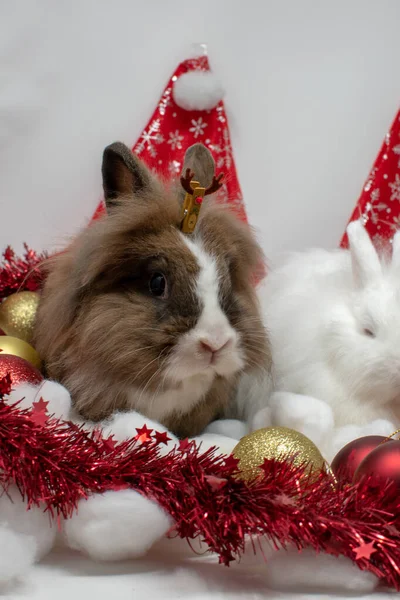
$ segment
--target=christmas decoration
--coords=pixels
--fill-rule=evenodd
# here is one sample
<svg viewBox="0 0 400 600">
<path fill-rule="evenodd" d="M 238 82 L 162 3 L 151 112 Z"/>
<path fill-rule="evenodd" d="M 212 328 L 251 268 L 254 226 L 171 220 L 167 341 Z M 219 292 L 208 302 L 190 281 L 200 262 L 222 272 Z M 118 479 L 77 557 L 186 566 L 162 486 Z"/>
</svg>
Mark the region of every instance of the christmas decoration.
<svg viewBox="0 0 400 600">
<path fill-rule="evenodd" d="M 381 148 L 359 198 L 350 220 L 351 221 L 361 218 L 372 239 L 376 245 L 383 248 L 389 244 L 394 234 L 400 227 L 400 110 L 396 116 L 389 131 L 386 135 Z M 347 235 L 345 233 L 340 243 L 342 247 L 347 247 L 348 243 Z"/>
<path fill-rule="evenodd" d="M 17 257 L 11 248 L 7 247 L 3 254 L 3 261 L 0 265 L 0 301 L 15 292 L 19 292 L 24 290 L 33 291 L 40 289 L 43 279 L 43 275 L 39 268 L 41 264 L 48 257 L 45 253 L 39 254 L 30 249 L 25 243 L 24 245 L 25 251 L 23 257 Z"/>
<path fill-rule="evenodd" d="M 233 456 L 239 460 L 238 467 L 241 478 L 250 481 L 263 474 L 262 466 L 264 462 L 273 459 L 279 461 L 290 460 L 296 466 L 304 466 L 307 472 L 314 471 L 318 473 L 324 468 L 325 461 L 315 444 L 301 433 L 285 427 L 267 427 L 251 433 L 242 438 L 233 450 Z"/>
<path fill-rule="evenodd" d="M 369 485 L 375 488 L 380 488 L 388 480 L 392 481 L 396 485 L 398 490 L 400 490 L 400 440 L 385 441 L 369 453 L 360 464 L 354 474 L 354 481 L 358 482 L 364 477 L 369 477 Z"/>
<path fill-rule="evenodd" d="M 13 355 L 21 358 L 27 361 L 32 364 L 35 368 L 40 370 L 41 366 L 41 360 L 38 354 L 34 348 L 29 344 L 23 340 L 10 336 L 1 336 L 0 341 L 0 354 Z"/>
<path fill-rule="evenodd" d="M 331 463 L 331 468 L 335 476 L 342 482 L 352 482 L 355 472 L 365 457 L 373 450 L 383 442 L 385 442 L 386 438 L 382 436 L 364 436 L 366 437 L 359 438 L 350 442 L 340 450 Z"/>
<path fill-rule="evenodd" d="M 60 515 L 73 518 L 74 509 L 79 501 L 94 493 L 131 488 L 159 503 L 174 519 L 176 535 L 190 539 L 199 537 L 219 556 L 222 563 L 227 564 L 242 554 L 247 536 L 266 536 L 277 544 L 293 544 L 299 549 L 311 547 L 316 550 L 345 555 L 362 569 L 370 571 L 390 585 L 400 589 L 400 574 L 397 566 L 400 562 L 400 503 L 396 486 L 384 483 L 379 489 L 370 490 L 368 478 L 357 485 L 338 490 L 332 486 L 330 477 L 321 470 L 317 477 L 309 478 L 307 466 L 295 466 L 291 460 L 265 460 L 261 468 L 265 476 L 250 483 L 238 478 L 237 459 L 218 455 L 211 449 L 201 454 L 194 442 L 183 442 L 165 455 L 161 455 L 152 429 L 141 427 L 133 439 L 111 444 L 101 434 L 87 431 L 73 423 L 56 421 L 48 416 L 46 402 L 41 399 L 34 403 L 33 409 L 20 410 L 16 404 L 8 404 L 4 399 L 0 403 L 0 454 L 2 461 L 0 483 L 6 488 L 14 481 L 29 506 L 43 504 L 53 516 Z M 11 385 L 7 378 L 0 381 L 1 396 L 9 392 Z"/>
<path fill-rule="evenodd" d="M 0 306 L 0 327 L 6 335 L 14 336 L 28 342 L 32 341 L 35 319 L 40 297 L 38 293 L 26 291 L 13 294 L 4 300 Z"/>
<path fill-rule="evenodd" d="M 234 160 L 227 117 L 222 99 L 223 89 L 210 69 L 206 48 L 203 43 L 196 51 L 194 57 L 184 61 L 179 65 L 170 79 L 153 114 L 132 150 L 152 169 L 168 179 L 177 179 L 181 173 L 185 151 L 194 143 L 200 142 L 209 148 L 215 159 L 217 172 L 225 173 L 223 184 L 216 195 L 218 201 L 231 206 L 244 221 L 246 214 Z M 93 218 L 97 218 L 105 213 L 104 201 L 101 201 Z"/>
<path fill-rule="evenodd" d="M 13 385 L 14 387 L 22 383 L 29 383 L 33 385 L 40 383 L 43 379 L 43 377 L 39 371 L 32 364 L 20 357 L 15 355 L 0 353 L 0 379 L 4 378 L 8 373 L 11 377 Z"/>
</svg>

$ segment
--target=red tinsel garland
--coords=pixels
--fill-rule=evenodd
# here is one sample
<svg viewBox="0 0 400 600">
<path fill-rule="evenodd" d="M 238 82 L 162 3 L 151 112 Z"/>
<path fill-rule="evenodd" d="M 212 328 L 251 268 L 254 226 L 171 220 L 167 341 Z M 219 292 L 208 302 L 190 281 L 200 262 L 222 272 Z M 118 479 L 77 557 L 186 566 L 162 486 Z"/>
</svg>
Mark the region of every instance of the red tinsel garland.
<svg viewBox="0 0 400 600">
<path fill-rule="evenodd" d="M 20 291 L 35 291 L 40 289 L 43 280 L 43 276 L 38 267 L 47 257 L 46 253 L 38 254 L 32 250 L 24 243 L 24 255 L 21 257 L 16 256 L 11 247 L 7 247 L 3 253 L 3 260 L 0 266 L 0 301 L 13 293 Z"/>
<path fill-rule="evenodd" d="M 0 380 L 0 483 L 5 487 L 14 481 L 28 505 L 44 503 L 53 515 L 70 517 L 80 498 L 110 489 L 133 488 L 159 503 L 175 519 L 177 535 L 190 539 L 201 537 L 220 557 L 220 562 L 227 564 L 243 553 L 247 536 L 266 536 L 278 545 L 295 544 L 299 549 L 311 546 L 317 550 L 344 555 L 356 562 L 361 569 L 370 571 L 400 590 L 400 501 L 394 484 L 371 489 L 366 480 L 357 486 L 334 489 L 329 475 L 321 474 L 317 480 L 305 477 L 303 468 L 294 467 L 290 462 L 265 461 L 263 468 L 265 475 L 262 479 L 249 484 L 237 478 L 237 461 L 231 457 L 218 456 L 212 449 L 202 454 L 196 444 L 185 441 L 165 456 L 159 456 L 157 436 L 144 435 L 116 444 L 111 439 L 105 440 L 97 433 L 89 433 L 73 423 L 48 419 L 44 426 L 34 423 L 31 410 L 20 410 L 17 405 L 10 405 L 2 399 L 10 390 L 11 378 Z"/>
</svg>

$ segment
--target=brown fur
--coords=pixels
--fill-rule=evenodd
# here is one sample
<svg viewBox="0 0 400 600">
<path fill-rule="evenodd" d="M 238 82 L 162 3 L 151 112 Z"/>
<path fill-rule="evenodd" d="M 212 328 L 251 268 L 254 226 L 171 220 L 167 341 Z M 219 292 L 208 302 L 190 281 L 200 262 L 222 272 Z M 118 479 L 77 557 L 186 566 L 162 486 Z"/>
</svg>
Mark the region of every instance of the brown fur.
<svg viewBox="0 0 400 600">
<path fill-rule="evenodd" d="M 67 250 L 47 263 L 48 275 L 41 299 L 36 325 L 35 344 L 45 363 L 49 376 L 63 383 L 70 391 L 75 407 L 85 418 L 98 421 L 117 411 L 135 409 L 136 404 L 130 393 L 132 386 L 158 394 L 162 377 L 162 365 L 181 335 L 195 326 L 200 312 L 193 285 L 199 268 L 191 253 L 180 238 L 180 195 L 168 189 L 156 179 L 134 158 L 134 167 L 124 168 L 124 159 L 110 168 L 115 179 L 105 185 L 107 203 L 110 214 L 83 231 Z M 216 257 L 222 277 L 221 304 L 233 327 L 240 332 L 248 369 L 270 369 L 269 345 L 259 315 L 257 302 L 250 280 L 251 274 L 259 264 L 261 253 L 249 229 L 228 212 L 206 201 L 195 235 L 200 235 L 207 250 Z M 184 437 L 197 434 L 212 420 L 223 413 L 232 396 L 236 380 L 217 377 L 205 398 L 193 407 L 171 412 L 163 421 L 172 431 Z M 149 274 L 159 271 L 167 273 L 171 291 L 167 301 L 159 302 L 148 294 Z"/>
</svg>

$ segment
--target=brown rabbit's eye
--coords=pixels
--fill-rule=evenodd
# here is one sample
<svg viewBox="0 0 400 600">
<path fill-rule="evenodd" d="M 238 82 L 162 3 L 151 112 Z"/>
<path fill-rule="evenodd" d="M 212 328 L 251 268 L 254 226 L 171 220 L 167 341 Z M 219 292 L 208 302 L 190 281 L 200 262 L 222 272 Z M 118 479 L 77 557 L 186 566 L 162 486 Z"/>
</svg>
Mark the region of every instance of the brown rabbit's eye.
<svg viewBox="0 0 400 600">
<path fill-rule="evenodd" d="M 151 278 L 149 284 L 149 288 L 152 295 L 159 297 L 165 296 L 167 288 L 167 282 L 165 276 L 161 273 L 154 273 Z"/>
</svg>

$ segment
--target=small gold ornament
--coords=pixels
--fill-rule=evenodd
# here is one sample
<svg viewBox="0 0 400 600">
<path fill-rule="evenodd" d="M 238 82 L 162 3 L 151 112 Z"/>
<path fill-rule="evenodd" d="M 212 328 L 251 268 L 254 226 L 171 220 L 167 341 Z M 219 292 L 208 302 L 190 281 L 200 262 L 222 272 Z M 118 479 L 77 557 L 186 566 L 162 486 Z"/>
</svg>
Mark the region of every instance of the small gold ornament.
<svg viewBox="0 0 400 600">
<path fill-rule="evenodd" d="M 181 184 L 186 193 L 182 207 L 181 218 L 181 232 L 188 234 L 192 234 L 196 226 L 204 197 L 217 191 L 222 187 L 223 174 L 221 174 L 217 177 L 214 176 L 211 183 L 207 188 L 201 187 L 199 182 L 193 180 L 194 174 L 189 167 L 186 171 L 185 175 L 180 178 Z"/>
<path fill-rule="evenodd" d="M 235 458 L 239 459 L 240 478 L 245 480 L 250 481 L 263 474 L 259 467 L 263 464 L 265 459 L 274 459 L 278 461 L 291 460 L 294 466 L 309 465 L 310 472 L 319 472 L 325 468 L 325 460 L 314 443 L 304 435 L 294 430 L 283 427 L 268 427 L 253 432 L 243 437 L 234 448 L 232 453 Z"/>
<path fill-rule="evenodd" d="M 0 336 L 0 353 L 5 354 L 13 355 L 24 359 L 27 361 L 39 370 L 41 369 L 42 363 L 40 358 L 36 350 L 29 344 L 25 341 L 15 337 L 7 336 Z"/>
<path fill-rule="evenodd" d="M 40 298 L 39 294 L 33 292 L 25 291 L 12 294 L 0 304 L 0 328 L 8 335 L 16 337 L 27 342 L 32 342 L 35 319 Z"/>
</svg>

